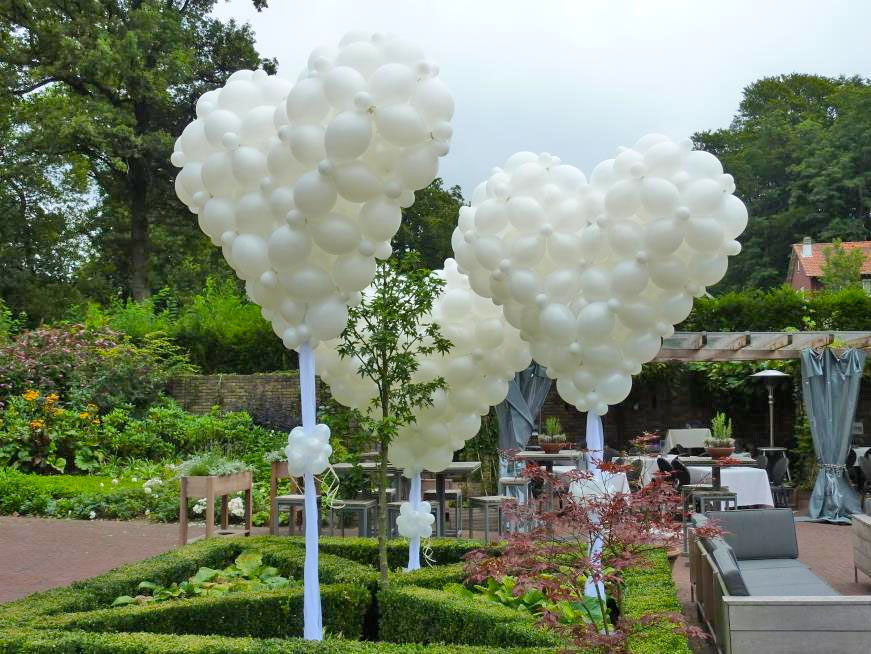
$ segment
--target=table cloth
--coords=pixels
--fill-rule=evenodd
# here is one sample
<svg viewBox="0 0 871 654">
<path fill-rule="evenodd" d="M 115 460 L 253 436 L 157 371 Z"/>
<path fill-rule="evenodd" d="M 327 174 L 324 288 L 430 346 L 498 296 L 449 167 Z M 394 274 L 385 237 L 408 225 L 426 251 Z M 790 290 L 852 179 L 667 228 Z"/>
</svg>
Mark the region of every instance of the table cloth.
<svg viewBox="0 0 871 654">
<path fill-rule="evenodd" d="M 726 467 L 721 469 L 721 484 L 737 494 L 737 505 L 742 506 L 750 506 L 755 505 L 774 506 L 767 473 L 763 469 L 748 467 Z M 712 468 L 700 466 L 687 466 L 692 484 L 712 484 Z"/>
</svg>

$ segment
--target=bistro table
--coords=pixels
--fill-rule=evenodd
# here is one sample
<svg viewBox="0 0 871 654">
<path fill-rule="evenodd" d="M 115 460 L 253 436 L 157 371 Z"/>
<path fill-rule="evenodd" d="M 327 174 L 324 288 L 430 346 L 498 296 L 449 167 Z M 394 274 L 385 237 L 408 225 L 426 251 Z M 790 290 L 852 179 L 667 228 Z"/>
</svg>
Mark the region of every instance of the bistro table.
<svg viewBox="0 0 871 654">
<path fill-rule="evenodd" d="M 624 463 L 631 463 L 636 460 L 640 460 L 642 464 L 641 482 L 643 486 L 649 484 L 659 471 L 657 460 L 660 456 L 667 461 L 670 462 L 677 458 L 686 465 L 699 466 L 705 466 L 709 467 L 714 465 L 714 461 L 711 457 L 693 456 L 682 456 L 667 454 L 654 456 L 646 455 L 634 455 L 619 457 Z M 758 465 L 754 459 L 748 454 L 744 453 L 734 454 L 730 457 L 741 462 L 732 465 L 748 466 L 752 467 Z"/>
<path fill-rule="evenodd" d="M 482 464 L 478 461 L 470 461 L 468 462 L 452 462 L 443 470 L 435 473 L 436 489 L 437 501 L 439 505 L 439 510 L 436 523 L 436 533 L 437 537 L 444 537 L 445 495 L 445 482 L 448 478 L 457 480 L 465 478 L 480 470 Z"/>
<path fill-rule="evenodd" d="M 756 467 L 746 466 L 724 466 L 720 472 L 722 485 L 727 487 L 731 491 L 737 493 L 737 506 L 751 506 L 755 505 L 774 506 L 774 502 L 769 483 L 768 476 L 765 470 Z M 692 465 L 687 466 L 692 484 L 712 483 L 712 468 Z"/>
</svg>

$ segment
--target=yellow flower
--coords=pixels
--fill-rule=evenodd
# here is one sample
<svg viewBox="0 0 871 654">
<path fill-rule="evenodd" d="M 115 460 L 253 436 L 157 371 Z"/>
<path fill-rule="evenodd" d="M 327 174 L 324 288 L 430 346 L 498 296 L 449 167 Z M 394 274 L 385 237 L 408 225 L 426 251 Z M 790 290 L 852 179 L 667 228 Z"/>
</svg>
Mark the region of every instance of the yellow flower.
<svg viewBox="0 0 871 654">
<path fill-rule="evenodd" d="M 59 395 L 56 393 L 51 393 L 45 398 L 45 402 L 47 405 L 51 405 L 55 403 L 59 400 Z"/>
<path fill-rule="evenodd" d="M 37 430 L 43 428 L 44 424 L 45 424 L 43 419 L 36 419 L 32 421 L 31 421 L 30 425 L 32 429 Z"/>
<path fill-rule="evenodd" d="M 100 423 L 100 419 L 99 418 L 95 418 L 92 422 L 92 424 L 97 425 L 101 424 Z"/>
<path fill-rule="evenodd" d="M 97 405 L 96 405 L 92 403 L 88 403 L 86 406 L 86 410 L 91 413 L 96 413 L 98 409 Z"/>
<path fill-rule="evenodd" d="M 90 414 L 86 412 L 83 412 L 79 413 L 79 418 L 83 420 L 86 420 L 90 418 Z"/>
<path fill-rule="evenodd" d="M 65 410 L 64 409 L 60 407 L 55 407 L 57 408 L 52 409 L 52 414 L 56 416 L 60 416 L 65 414 Z"/>
<path fill-rule="evenodd" d="M 23 394 L 23 398 L 28 401 L 34 401 L 39 398 L 40 394 L 37 390 L 30 389 Z"/>
</svg>

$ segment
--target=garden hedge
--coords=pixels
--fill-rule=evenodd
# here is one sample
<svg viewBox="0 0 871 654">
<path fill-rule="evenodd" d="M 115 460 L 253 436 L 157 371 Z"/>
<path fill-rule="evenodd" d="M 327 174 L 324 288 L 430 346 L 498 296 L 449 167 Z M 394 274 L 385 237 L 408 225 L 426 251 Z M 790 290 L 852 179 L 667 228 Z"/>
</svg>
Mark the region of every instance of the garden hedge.
<svg viewBox="0 0 871 654">
<path fill-rule="evenodd" d="M 408 586 L 388 587 L 378 593 L 378 604 L 380 613 L 379 636 L 382 641 L 402 643 L 423 642 L 438 642 L 509 647 L 513 645 L 526 646 L 557 646 L 562 642 L 558 638 L 534 626 L 533 618 L 514 609 L 478 599 L 472 599 L 431 589 Z"/>
<path fill-rule="evenodd" d="M 542 654 L 555 651 L 559 644 L 554 635 L 535 626 L 529 616 L 485 600 L 475 601 L 439 591 L 446 584 L 461 581 L 463 574 L 462 556 L 478 544 L 473 541 L 435 541 L 433 555 L 447 564 L 410 573 L 392 572 L 390 588 L 377 591 L 377 570 L 361 561 L 371 561 L 378 548 L 375 540 L 324 538 L 319 559 L 327 640 L 319 645 L 292 637 L 301 633 L 303 548 L 300 539 L 265 537 L 204 540 L 63 588 L 45 591 L 0 607 L 0 654 L 178 654 L 425 654 Z M 265 562 L 297 580 L 292 587 L 279 591 L 210 596 L 170 602 L 109 608 L 118 595 L 135 595 L 138 583 L 146 579 L 164 585 L 187 578 L 203 565 L 215 568 L 226 566 L 246 547 L 261 551 Z M 680 611 L 665 554 L 651 556 L 651 566 L 627 573 L 626 611 L 634 616 L 647 611 Z M 689 654 L 686 638 L 674 634 L 671 624 L 656 625 L 632 641 L 631 654 Z M 407 543 L 391 543 L 391 561 L 396 569 L 406 562 Z"/>
</svg>

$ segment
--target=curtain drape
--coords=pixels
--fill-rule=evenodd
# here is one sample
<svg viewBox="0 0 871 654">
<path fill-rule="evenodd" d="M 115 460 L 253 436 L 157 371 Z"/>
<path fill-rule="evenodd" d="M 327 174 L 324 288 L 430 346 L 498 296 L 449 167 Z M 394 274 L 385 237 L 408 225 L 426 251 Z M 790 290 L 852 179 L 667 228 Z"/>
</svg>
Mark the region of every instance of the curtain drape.
<svg viewBox="0 0 871 654">
<path fill-rule="evenodd" d="M 803 400 L 820 469 L 817 476 L 808 508 L 810 518 L 814 520 L 839 523 L 850 522 L 849 515 L 862 512 L 858 497 L 849 483 L 845 464 L 851 446 L 851 433 L 866 356 L 864 351 L 849 348 L 840 358 L 829 347 L 818 353 L 809 348 L 801 351 L 801 365 Z"/>
</svg>

